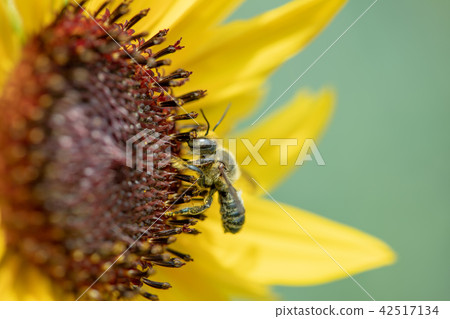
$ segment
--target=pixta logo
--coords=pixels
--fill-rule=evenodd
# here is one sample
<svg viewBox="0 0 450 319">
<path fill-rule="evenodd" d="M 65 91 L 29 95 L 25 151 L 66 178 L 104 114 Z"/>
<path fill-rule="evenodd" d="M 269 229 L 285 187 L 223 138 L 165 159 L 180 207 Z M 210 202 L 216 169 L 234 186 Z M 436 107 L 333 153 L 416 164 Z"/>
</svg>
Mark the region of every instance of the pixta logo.
<svg viewBox="0 0 450 319">
<path fill-rule="evenodd" d="M 167 135 L 162 138 L 161 134 L 153 130 L 145 129 L 127 140 L 126 145 L 126 166 L 148 174 L 151 174 L 155 169 L 159 169 L 169 164 L 171 159 L 172 144 L 170 143 L 170 139 Z"/>
</svg>

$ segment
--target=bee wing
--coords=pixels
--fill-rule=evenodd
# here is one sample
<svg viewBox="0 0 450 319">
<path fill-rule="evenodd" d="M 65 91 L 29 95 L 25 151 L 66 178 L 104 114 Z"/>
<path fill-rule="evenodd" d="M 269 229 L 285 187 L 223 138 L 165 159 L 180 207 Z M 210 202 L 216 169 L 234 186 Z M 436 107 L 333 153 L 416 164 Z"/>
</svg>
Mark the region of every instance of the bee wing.
<svg viewBox="0 0 450 319">
<path fill-rule="evenodd" d="M 241 175 L 249 186 L 250 187 L 254 190 L 255 190 L 259 189 L 257 184 L 255 182 L 252 175 L 246 170 L 241 167 L 240 169 Z"/>
<path fill-rule="evenodd" d="M 224 171 L 224 170 L 223 166 L 220 166 L 219 168 L 221 175 L 224 179 L 228 187 L 229 191 L 233 198 L 235 202 L 238 212 L 241 214 L 245 213 L 245 209 L 242 204 L 242 201 L 238 194 L 236 190 L 226 175 Z"/>
</svg>

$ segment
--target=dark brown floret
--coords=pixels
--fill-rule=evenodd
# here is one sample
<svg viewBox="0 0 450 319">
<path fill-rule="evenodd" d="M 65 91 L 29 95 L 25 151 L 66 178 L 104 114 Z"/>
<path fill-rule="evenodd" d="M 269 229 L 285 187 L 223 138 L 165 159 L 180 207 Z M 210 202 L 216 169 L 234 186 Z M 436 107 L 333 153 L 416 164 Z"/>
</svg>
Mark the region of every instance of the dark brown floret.
<svg viewBox="0 0 450 319">
<path fill-rule="evenodd" d="M 158 67 L 170 64 L 170 60 L 161 58 L 182 48 L 179 41 L 154 52 L 149 48 L 163 42 L 168 30 L 162 30 L 146 41 L 142 34 L 136 35 L 131 28 L 149 12 L 145 9 L 123 24 L 115 23 L 129 11 L 128 2 L 120 3 L 111 13 L 107 8 L 110 1 L 106 1 L 90 18 L 83 9 L 75 5 L 66 6 L 53 23 L 29 40 L 23 51 L 23 56 L 11 76 L 0 99 L 0 177 L 1 221 L 7 237 L 8 251 L 21 254 L 28 262 L 39 267 L 62 288 L 76 298 L 81 294 L 88 299 L 127 299 L 139 294 L 150 300 L 158 300 L 157 295 L 140 289 L 144 284 L 152 289 L 169 289 L 171 284 L 148 280 L 158 266 L 177 268 L 191 260 L 190 256 L 166 249 L 182 233 L 197 233 L 192 227 L 197 221 L 191 218 L 166 218 L 164 213 L 178 203 L 189 201 L 190 197 L 180 183 L 187 180 L 171 165 L 169 153 L 176 156 L 180 151 L 180 142 L 192 137 L 192 133 L 179 133 L 175 121 L 196 118 L 196 113 L 178 114 L 179 106 L 203 97 L 206 91 L 195 91 L 176 98 L 171 97 L 171 87 L 181 85 L 191 73 L 181 69 L 165 76 Z M 127 166 L 126 147 L 127 140 L 146 129 L 157 137 L 143 148 L 153 150 L 153 168 L 151 172 Z M 145 154 L 141 161 L 149 160 Z"/>
</svg>

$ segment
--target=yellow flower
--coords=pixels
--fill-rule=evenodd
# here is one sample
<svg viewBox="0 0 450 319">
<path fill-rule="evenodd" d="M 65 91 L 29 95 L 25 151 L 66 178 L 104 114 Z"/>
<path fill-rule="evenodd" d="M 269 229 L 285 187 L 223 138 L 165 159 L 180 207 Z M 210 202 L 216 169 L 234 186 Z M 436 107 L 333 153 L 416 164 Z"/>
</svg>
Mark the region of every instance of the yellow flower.
<svg viewBox="0 0 450 319">
<path fill-rule="evenodd" d="M 233 235 L 223 233 L 217 199 L 207 213 L 207 219 L 196 224 L 200 235 L 181 234 L 170 249 L 189 253 L 194 260 L 180 268 L 156 267 L 156 273 L 148 277 L 153 281 L 170 283 L 173 288 L 156 292 L 161 300 L 225 300 L 234 298 L 253 299 L 273 299 L 269 285 L 311 285 L 327 282 L 392 263 L 396 257 L 389 247 L 379 240 L 352 228 L 299 209 L 262 198 L 293 170 L 295 158 L 288 156 L 288 166 L 280 166 L 274 149 L 264 145 L 259 152 L 269 165 L 260 167 L 253 162 L 244 168 L 249 176 L 253 176 L 258 185 L 253 185 L 243 178 L 236 182 L 236 188 L 241 190 L 247 213 L 245 225 L 240 233 Z M 184 105 L 185 110 L 191 111 L 203 108 L 210 119 L 218 119 L 229 102 L 233 105 L 225 120 L 218 129 L 218 135 L 226 136 L 234 123 L 251 113 L 264 94 L 263 85 L 269 75 L 287 59 L 296 53 L 320 32 L 346 1 L 340 0 L 295 0 L 283 6 L 249 20 L 220 24 L 242 1 L 238 0 L 183 0 L 163 1 L 135 0 L 132 5 L 133 10 L 117 21 L 125 21 L 147 7 L 151 8 L 149 16 L 133 26 L 136 33 L 147 32 L 151 35 L 165 28 L 170 28 L 166 41 L 172 44 L 183 36 L 184 51 L 171 56 L 174 70 L 181 66 L 193 72 L 193 78 L 181 88 L 173 87 L 174 96 L 200 88 L 209 90 L 207 97 L 192 105 Z M 0 25 L 2 32 L 0 51 L 0 86 L 3 87 L 8 79 L 20 78 L 27 69 L 17 69 L 18 61 L 34 52 L 22 50 L 33 34 L 39 34 L 43 28 L 55 19 L 55 13 L 60 11 L 65 1 L 44 0 L 40 1 L 11 1 L 0 2 Z M 68 290 L 56 279 L 60 270 L 55 264 L 49 273 L 35 260 L 28 260 L 0 235 L 0 300 L 76 299 L 90 284 L 78 290 Z M 261 138 L 296 138 L 301 144 L 305 139 L 318 137 L 331 115 L 334 97 L 332 92 L 325 90 L 317 94 L 302 91 L 285 107 L 262 120 L 255 127 L 236 135 L 249 139 L 252 143 Z M 94 13 L 103 2 L 95 0 L 85 3 L 86 11 Z M 84 254 L 69 249 L 71 261 L 83 262 Z M 0 202 L 4 212 L 11 208 L 3 194 Z M 102 299 L 104 295 L 95 295 L 95 285 L 85 297 Z M 127 245 L 116 245 L 114 250 L 118 256 Z M 156 246 L 151 246 L 151 255 L 161 257 Z M 2 116 L 12 105 L 1 105 Z M 93 263 L 98 256 L 93 253 L 87 263 Z M 8 233 L 7 223 L 4 215 L 3 232 Z M 32 138 L 39 140 L 40 131 L 36 130 Z M 237 159 L 240 164 L 246 155 L 238 154 Z M 123 279 L 117 271 L 117 282 Z M 52 103 L 40 98 L 39 103 Z M 38 196 L 58 196 L 51 194 L 41 194 Z M 116 297 L 128 297 L 125 293 Z M 107 266 L 103 269 L 113 273 Z M 20 74 L 11 71 L 20 70 Z M 107 297 L 115 296 L 114 292 Z"/>
</svg>

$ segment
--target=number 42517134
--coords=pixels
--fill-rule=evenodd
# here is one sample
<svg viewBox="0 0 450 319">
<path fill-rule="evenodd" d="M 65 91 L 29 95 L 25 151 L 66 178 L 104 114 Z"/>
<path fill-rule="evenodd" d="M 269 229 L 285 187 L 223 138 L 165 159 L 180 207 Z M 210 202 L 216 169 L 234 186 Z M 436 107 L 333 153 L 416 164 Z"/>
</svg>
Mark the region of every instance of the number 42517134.
<svg viewBox="0 0 450 319">
<path fill-rule="evenodd" d="M 382 306 L 379 311 L 382 315 L 417 315 L 438 315 L 439 311 L 437 306 L 436 305 L 433 309 L 432 306 L 410 306 L 405 305 L 403 306 Z"/>
</svg>

